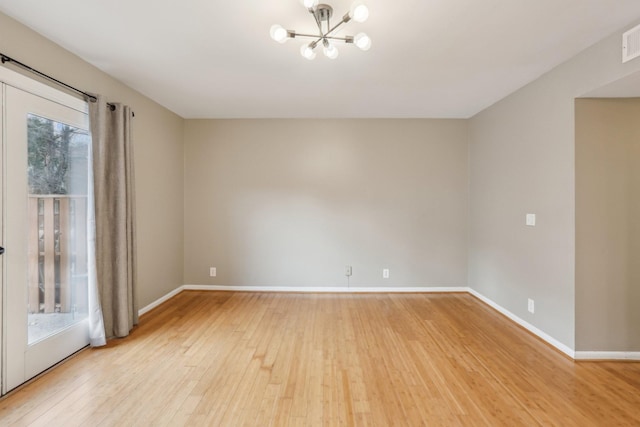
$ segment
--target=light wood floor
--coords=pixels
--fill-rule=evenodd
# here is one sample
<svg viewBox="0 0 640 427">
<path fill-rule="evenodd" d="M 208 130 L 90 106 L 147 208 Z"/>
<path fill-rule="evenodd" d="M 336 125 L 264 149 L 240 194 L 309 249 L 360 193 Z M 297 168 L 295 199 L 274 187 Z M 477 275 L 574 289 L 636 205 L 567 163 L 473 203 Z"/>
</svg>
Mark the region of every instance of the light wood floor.
<svg viewBox="0 0 640 427">
<path fill-rule="evenodd" d="M 536 425 L 583 426 L 640 425 L 640 363 L 574 363 L 468 294 L 329 295 L 214 292 L 184 292 L 147 315 L 129 338 L 112 342 L 107 348 L 86 350 L 0 402 L 0 425 L 128 426 L 209 425 L 250 426 L 285 425 L 481 425 L 532 426 Z"/>
</svg>

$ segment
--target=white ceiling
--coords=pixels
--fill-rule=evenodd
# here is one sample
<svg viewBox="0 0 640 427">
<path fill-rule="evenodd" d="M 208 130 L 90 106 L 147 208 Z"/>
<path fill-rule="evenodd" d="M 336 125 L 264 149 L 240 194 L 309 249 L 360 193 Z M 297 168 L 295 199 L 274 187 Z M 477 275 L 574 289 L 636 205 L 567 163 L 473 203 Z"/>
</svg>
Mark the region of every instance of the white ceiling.
<svg viewBox="0 0 640 427">
<path fill-rule="evenodd" d="M 300 32 L 313 32 L 315 22 L 298 0 L 135 0 L 88 1 L 84 0 L 0 0 L 0 10 L 185 118 L 358 117 L 395 117 L 468 118 L 603 38 L 640 17 L 640 0 L 365 0 L 370 10 L 370 19 L 364 23 L 348 22 L 343 34 L 368 33 L 374 43 L 370 51 L 364 53 L 353 46 L 340 46 L 340 56 L 332 61 L 321 54 L 312 62 L 298 54 L 302 40 L 290 40 L 283 46 L 271 40 L 268 29 L 275 23 Z M 349 10 L 350 0 L 330 0 L 337 18 Z M 20 52 L 3 52 L 19 60 Z"/>
</svg>

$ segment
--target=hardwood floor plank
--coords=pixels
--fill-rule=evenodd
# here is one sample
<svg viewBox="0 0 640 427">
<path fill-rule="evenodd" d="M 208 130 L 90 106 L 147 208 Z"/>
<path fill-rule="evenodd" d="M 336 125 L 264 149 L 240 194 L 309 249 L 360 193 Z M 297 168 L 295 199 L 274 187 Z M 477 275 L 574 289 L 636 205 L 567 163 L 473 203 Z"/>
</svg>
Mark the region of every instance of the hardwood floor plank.
<svg viewBox="0 0 640 427">
<path fill-rule="evenodd" d="M 187 291 L 180 294 L 144 316 L 128 339 L 110 341 L 106 348 L 85 350 L 26 386 L 0 400 L 0 426 L 110 426 L 133 425 L 176 426 L 300 426 L 375 426 L 400 425 L 459 426 L 581 426 L 640 425 L 640 363 L 575 363 L 473 297 L 465 294 L 298 294 Z"/>
</svg>

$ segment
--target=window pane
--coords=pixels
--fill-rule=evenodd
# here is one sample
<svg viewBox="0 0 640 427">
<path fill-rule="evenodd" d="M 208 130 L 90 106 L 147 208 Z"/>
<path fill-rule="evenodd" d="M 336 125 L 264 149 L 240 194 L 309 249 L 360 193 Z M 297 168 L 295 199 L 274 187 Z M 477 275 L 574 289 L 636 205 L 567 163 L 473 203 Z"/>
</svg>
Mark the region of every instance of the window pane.
<svg viewBox="0 0 640 427">
<path fill-rule="evenodd" d="M 87 317 L 87 193 L 90 162 L 89 155 L 90 139 L 86 131 L 30 113 L 27 117 L 28 135 L 28 184 L 29 248 L 28 313 L 29 320 L 28 337 L 29 344 L 51 335 Z"/>
</svg>

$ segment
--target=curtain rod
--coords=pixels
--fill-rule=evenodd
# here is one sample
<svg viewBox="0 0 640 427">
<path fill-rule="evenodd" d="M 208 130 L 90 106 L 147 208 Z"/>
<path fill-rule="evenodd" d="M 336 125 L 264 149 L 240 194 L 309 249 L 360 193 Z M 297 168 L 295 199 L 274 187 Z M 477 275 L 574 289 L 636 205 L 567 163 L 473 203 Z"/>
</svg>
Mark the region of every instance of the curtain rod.
<svg viewBox="0 0 640 427">
<path fill-rule="evenodd" d="M 97 100 L 96 96 L 90 94 L 72 86 L 59 80 L 31 67 L 0 52 L 0 61 L 4 64 L 7 62 L 13 63 L 18 66 L 26 70 L 50 81 L 67 89 L 83 96 L 88 99 L 92 102 L 96 102 Z M 115 108 L 115 105 L 111 103 L 106 104 L 111 108 L 112 112 Z M 132 115 L 135 116 L 135 113 L 132 112 Z"/>
</svg>

